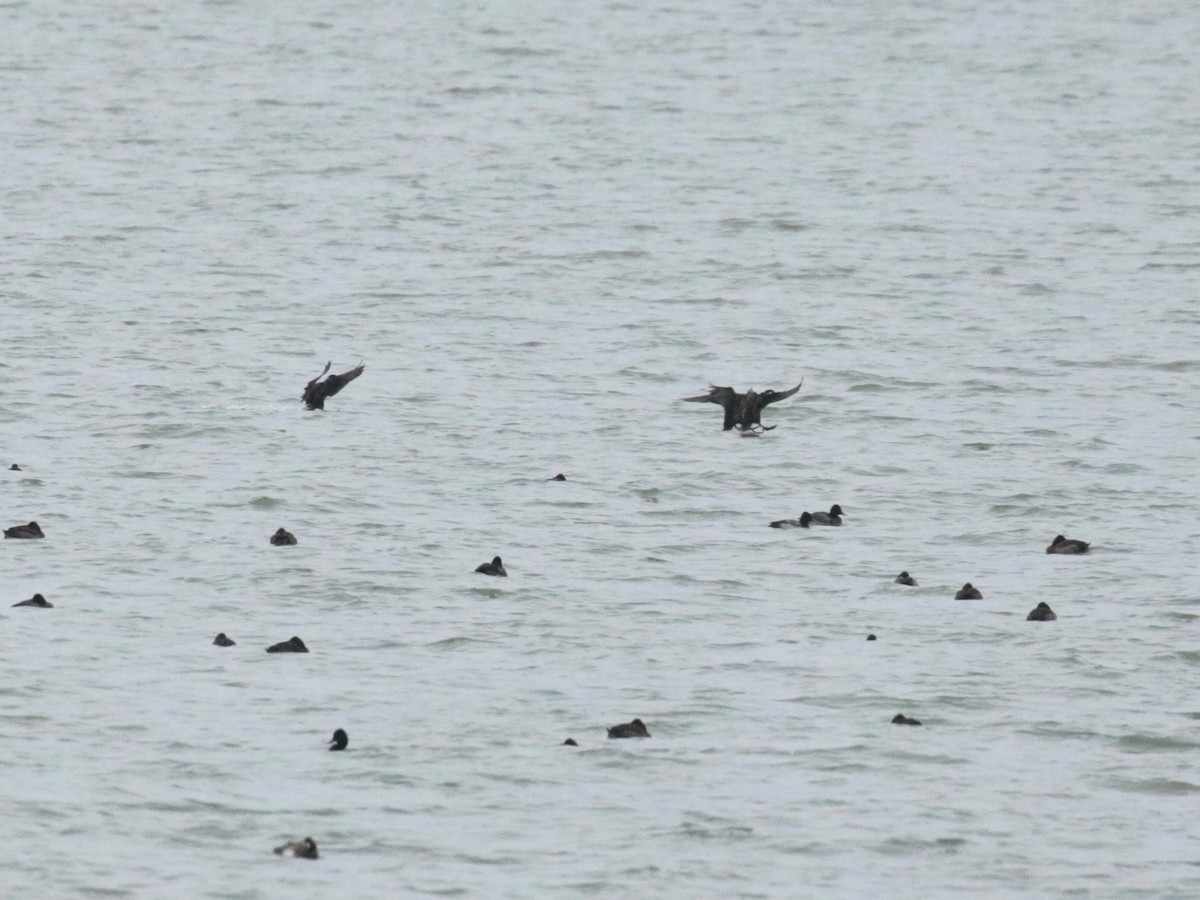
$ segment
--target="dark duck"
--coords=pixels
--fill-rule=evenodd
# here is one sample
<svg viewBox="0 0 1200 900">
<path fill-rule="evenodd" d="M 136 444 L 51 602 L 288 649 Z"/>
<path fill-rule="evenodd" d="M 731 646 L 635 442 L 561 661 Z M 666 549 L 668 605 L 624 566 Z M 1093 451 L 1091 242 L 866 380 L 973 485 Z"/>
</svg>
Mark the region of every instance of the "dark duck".
<svg viewBox="0 0 1200 900">
<path fill-rule="evenodd" d="M 291 546 L 297 544 L 297 539 L 292 533 L 281 527 L 270 537 L 270 544 L 277 546 Z"/>
<path fill-rule="evenodd" d="M 290 858 L 319 859 L 316 842 L 309 836 L 300 841 L 289 842 L 274 849 L 274 853 L 283 857 Z"/>
<path fill-rule="evenodd" d="M 1046 554 L 1061 554 L 1068 555 L 1083 554 L 1088 552 L 1090 547 L 1090 543 L 1075 539 L 1069 539 L 1060 534 L 1056 536 L 1046 550 Z"/>
<path fill-rule="evenodd" d="M 322 380 L 331 367 L 331 361 L 326 364 L 322 373 L 308 383 L 301 398 L 308 410 L 323 410 L 325 400 L 341 391 L 344 387 L 363 373 L 364 369 L 363 363 L 348 371 L 340 374 L 333 374 Z"/>
<path fill-rule="evenodd" d="M 500 556 L 495 556 L 490 563 L 483 563 L 476 567 L 475 572 L 492 576 L 507 577 L 507 573 L 504 567 Z"/>
<path fill-rule="evenodd" d="M 796 527 L 807 528 L 813 525 L 838 526 L 842 525 L 841 516 L 845 515 L 839 504 L 834 504 L 828 513 L 823 512 L 811 513 L 804 511 L 798 519 L 791 519 L 777 520 L 770 523 L 771 528 L 787 528 Z"/>
<path fill-rule="evenodd" d="M 346 749 L 348 745 L 348 733 L 344 730 L 339 728 L 334 731 L 328 750 L 333 751 L 342 751 Z"/>
<path fill-rule="evenodd" d="M 35 593 L 31 598 L 14 604 L 13 607 L 25 607 L 48 608 L 53 608 L 53 604 L 46 600 L 43 595 L 39 593 Z"/>
<path fill-rule="evenodd" d="M 761 393 L 751 390 L 744 393 L 736 392 L 733 388 L 711 385 L 708 394 L 682 399 L 686 402 L 709 402 L 722 406 L 725 412 L 723 430 L 731 430 L 735 428 L 744 433 L 759 433 L 771 430 L 778 426 L 762 426 L 761 421 L 762 410 L 768 405 L 785 399 L 795 394 L 802 387 L 802 382 L 790 390 L 778 391 L 769 389 Z"/>
<path fill-rule="evenodd" d="M 287 641 L 277 643 L 265 649 L 267 653 L 308 653 L 309 651 L 303 641 L 297 636 L 294 636 Z"/>
<path fill-rule="evenodd" d="M 5 539 L 33 539 L 44 538 L 45 536 L 38 524 L 34 520 L 25 525 L 19 525 L 4 529 L 3 534 Z"/>
<path fill-rule="evenodd" d="M 1027 615 L 1027 621 L 1056 621 L 1058 617 L 1046 602 L 1039 602 L 1037 606 Z"/>
<path fill-rule="evenodd" d="M 646 727 L 640 718 L 636 718 L 630 722 L 611 727 L 607 729 L 609 738 L 629 738 L 638 737 L 647 738 L 651 736 Z"/>
</svg>

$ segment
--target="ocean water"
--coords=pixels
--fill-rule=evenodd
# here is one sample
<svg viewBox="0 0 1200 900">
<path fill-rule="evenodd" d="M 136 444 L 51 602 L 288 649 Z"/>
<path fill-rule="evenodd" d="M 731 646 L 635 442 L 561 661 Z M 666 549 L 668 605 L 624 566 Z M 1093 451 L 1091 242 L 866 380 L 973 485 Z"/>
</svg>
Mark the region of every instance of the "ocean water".
<svg viewBox="0 0 1200 900">
<path fill-rule="evenodd" d="M 0 729 L 4 750 L 5 897 L 1193 897 L 1200 893 L 1198 626 L 1200 144 L 1196 92 L 1200 20 L 1192 4 L 899 3 L 240 3 L 67 5 L 30 0 L 1 5 L 0 469 L 0 525 L 39 521 L 48 538 L 0 543 Z M 678 402 L 711 384 L 783 389 L 805 380 L 799 394 L 766 410 L 761 438 L 721 432 L 718 407 Z M 367 371 L 319 412 L 305 412 L 297 397 L 326 362 Z M 841 503 L 845 527 L 780 531 L 766 523 Z M 280 860 L 270 848 L 311 834 L 320 861 Z M 1055 533 L 1094 542 L 1087 557 L 1046 556 Z M 653 737 L 611 742 L 604 728 L 638 716 Z M 472 569 L 499 553 L 510 577 L 490 580 Z M 309 655 L 263 653 L 295 633 Z M 1024 621 L 1039 600 L 1058 611 L 1053 624 Z M 324 751 L 336 727 L 350 732 L 348 752 Z M 296 548 L 267 544 L 280 525 L 298 535 Z M 55 609 L 9 609 L 39 591 Z M 897 711 L 922 720 L 921 729 L 890 725 Z M 985 599 L 951 599 L 968 579 Z M 906 568 L 920 587 L 891 583 Z"/>
</svg>

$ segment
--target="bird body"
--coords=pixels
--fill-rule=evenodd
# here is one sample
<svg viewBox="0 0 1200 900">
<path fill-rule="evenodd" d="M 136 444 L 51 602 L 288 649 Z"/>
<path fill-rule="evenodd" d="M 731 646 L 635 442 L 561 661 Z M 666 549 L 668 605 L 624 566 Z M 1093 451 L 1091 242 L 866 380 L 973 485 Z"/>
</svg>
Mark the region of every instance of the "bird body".
<svg viewBox="0 0 1200 900">
<path fill-rule="evenodd" d="M 1083 554 L 1088 552 L 1090 547 L 1090 543 L 1079 540 L 1066 538 L 1061 534 L 1056 536 L 1046 550 L 1046 554 L 1059 554 L 1068 555 Z"/>
</svg>

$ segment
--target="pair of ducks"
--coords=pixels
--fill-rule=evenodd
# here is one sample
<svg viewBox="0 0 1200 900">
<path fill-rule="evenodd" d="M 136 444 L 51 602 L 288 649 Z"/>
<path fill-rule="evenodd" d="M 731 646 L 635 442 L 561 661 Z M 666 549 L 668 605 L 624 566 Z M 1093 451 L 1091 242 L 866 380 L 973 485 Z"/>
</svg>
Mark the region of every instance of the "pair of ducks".
<svg viewBox="0 0 1200 900">
<path fill-rule="evenodd" d="M 277 643 L 265 649 L 267 653 L 309 653 L 308 649 L 302 640 L 297 635 L 286 641 Z M 226 647 L 236 646 L 236 642 L 229 638 L 223 631 L 215 637 L 212 643 L 217 646 Z"/>
<path fill-rule="evenodd" d="M 812 513 L 804 511 L 798 519 L 789 519 L 777 520 L 770 523 L 771 528 L 789 528 L 794 527 L 807 528 L 811 525 L 839 526 L 843 524 L 841 516 L 846 515 L 839 504 L 833 504 L 828 513 L 822 512 Z"/>
</svg>

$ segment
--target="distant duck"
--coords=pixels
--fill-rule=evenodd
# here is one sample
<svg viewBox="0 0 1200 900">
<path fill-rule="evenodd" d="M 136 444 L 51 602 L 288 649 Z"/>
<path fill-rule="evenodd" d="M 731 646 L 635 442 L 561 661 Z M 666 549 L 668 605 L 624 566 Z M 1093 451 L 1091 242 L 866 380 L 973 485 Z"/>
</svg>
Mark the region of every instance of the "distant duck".
<svg viewBox="0 0 1200 900">
<path fill-rule="evenodd" d="M 337 394 L 348 384 L 361 375 L 365 367 L 361 362 L 357 367 L 344 373 L 331 375 L 323 381 L 319 380 L 330 370 L 331 361 L 326 364 L 322 373 L 307 384 L 301 398 L 308 410 L 323 410 L 325 400 Z"/>
<path fill-rule="evenodd" d="M 978 600 L 983 599 L 982 593 L 969 582 L 964 584 L 962 588 L 955 595 L 955 600 Z"/>
<path fill-rule="evenodd" d="M 564 474 L 559 473 L 552 478 L 547 480 L 551 480 L 559 482 L 563 482 L 567 480 Z"/>
<path fill-rule="evenodd" d="M 578 743 L 574 739 L 569 737 L 561 743 L 564 746 L 572 746 L 577 747 Z"/>
<path fill-rule="evenodd" d="M 31 539 L 44 538 L 45 536 L 41 529 L 35 521 L 31 521 L 26 525 L 19 525 L 4 529 L 3 534 L 5 539 Z"/>
<path fill-rule="evenodd" d="M 13 463 L 10 467 L 10 471 L 22 471 L 19 465 L 15 463 Z"/>
<path fill-rule="evenodd" d="M 1056 536 L 1046 550 L 1046 554 L 1062 554 L 1066 555 L 1083 554 L 1089 551 L 1090 543 L 1079 540 L 1066 538 L 1061 534 Z"/>
<path fill-rule="evenodd" d="M 296 537 L 292 533 L 281 527 L 270 537 L 270 544 L 277 546 L 287 546 L 298 544 Z"/>
<path fill-rule="evenodd" d="M 841 516 L 845 515 L 840 505 L 834 504 L 828 513 L 820 512 L 814 513 L 811 518 L 812 524 L 822 525 L 837 526 L 842 525 Z"/>
<path fill-rule="evenodd" d="M 224 632 L 218 633 L 212 643 L 217 646 L 224 647 L 235 646 L 236 642 L 229 638 Z"/>
<path fill-rule="evenodd" d="M 611 727 L 607 729 L 609 738 L 622 738 L 643 737 L 647 738 L 651 736 L 646 727 L 640 718 L 635 718 L 630 722 Z"/>
<path fill-rule="evenodd" d="M 761 413 L 767 405 L 783 400 L 795 394 L 801 388 L 802 382 L 795 387 L 784 391 L 766 390 L 761 393 L 751 390 L 744 393 L 737 393 L 733 388 L 710 385 L 709 393 L 695 397 L 683 398 L 685 402 L 708 402 L 723 406 L 724 411 L 723 430 L 728 431 L 736 427 L 743 432 L 762 432 L 772 430 L 778 426 L 761 426 Z"/>
<path fill-rule="evenodd" d="M 298 636 L 293 636 L 290 640 L 272 645 L 266 649 L 266 653 L 308 653 L 309 651 L 303 641 Z"/>
<path fill-rule="evenodd" d="M 779 529 L 796 527 L 803 528 L 809 528 L 814 516 L 805 510 L 798 519 L 791 519 L 777 520 L 770 523 L 770 527 Z"/>
<path fill-rule="evenodd" d="M 902 571 L 896 578 L 894 583 L 909 586 L 917 586 L 916 580 L 906 571 Z"/>
<path fill-rule="evenodd" d="M 41 593 L 35 593 L 31 598 L 12 605 L 14 608 L 22 607 L 53 608 L 53 604 L 47 601 Z"/>
<path fill-rule="evenodd" d="M 868 634 L 867 638 L 865 639 L 868 641 L 876 641 L 877 639 L 876 635 L 872 634 Z"/>
<path fill-rule="evenodd" d="M 916 726 L 923 724 L 919 721 L 901 714 L 898 714 L 891 720 L 892 724 L 896 724 Z"/>
<path fill-rule="evenodd" d="M 333 736 L 330 742 L 331 746 L 327 749 L 331 751 L 340 751 L 345 750 L 348 745 L 348 736 L 345 730 L 339 728 L 334 731 Z"/>
<path fill-rule="evenodd" d="M 1039 602 L 1036 608 L 1027 615 L 1027 621 L 1055 621 L 1058 617 L 1046 602 Z"/>
<path fill-rule="evenodd" d="M 309 836 L 301 841 L 289 842 L 274 849 L 274 853 L 283 857 L 288 858 L 319 859 L 317 848 L 314 840 Z"/>
<path fill-rule="evenodd" d="M 507 577 L 507 573 L 504 567 L 500 556 L 495 556 L 491 562 L 481 564 L 473 571 L 492 576 Z"/>
</svg>

